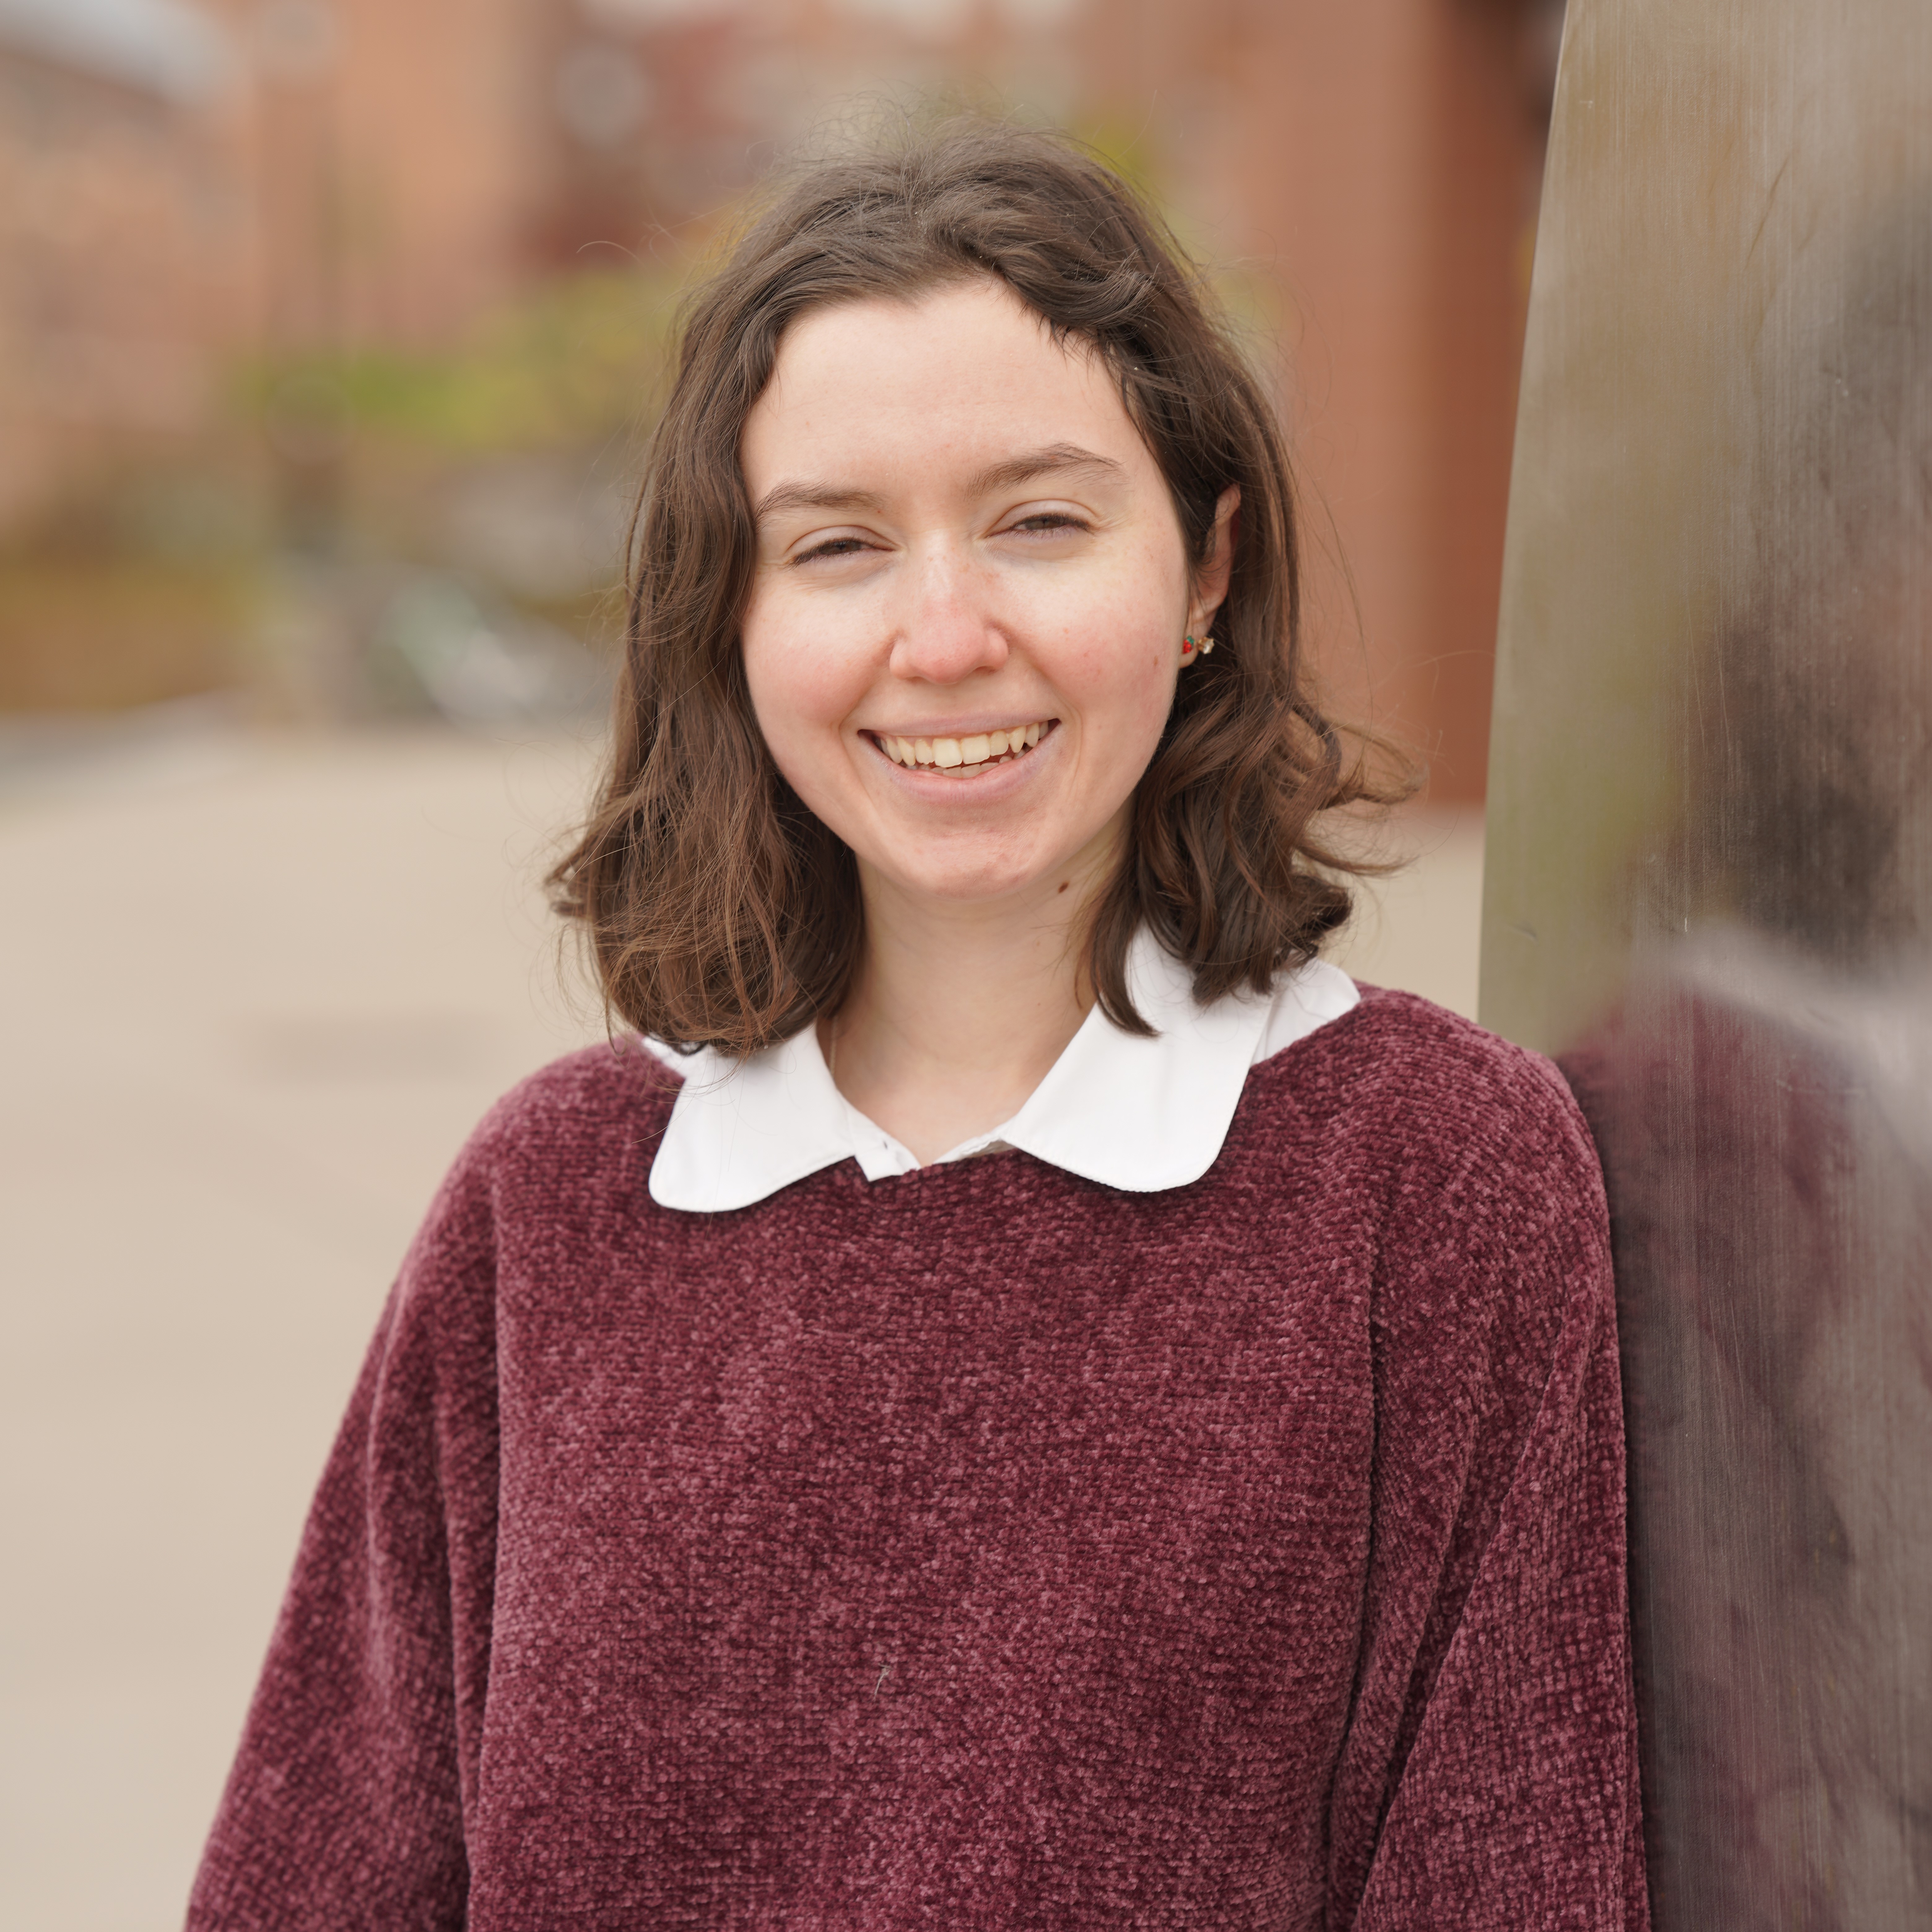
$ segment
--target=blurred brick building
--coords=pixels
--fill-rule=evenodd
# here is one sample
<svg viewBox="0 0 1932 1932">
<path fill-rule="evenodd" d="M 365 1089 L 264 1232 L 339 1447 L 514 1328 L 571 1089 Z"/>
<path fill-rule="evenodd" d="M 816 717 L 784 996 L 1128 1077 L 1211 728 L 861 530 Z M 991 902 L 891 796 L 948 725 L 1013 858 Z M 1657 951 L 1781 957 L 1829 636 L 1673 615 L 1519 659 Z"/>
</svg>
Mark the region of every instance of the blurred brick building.
<svg viewBox="0 0 1932 1932">
<path fill-rule="evenodd" d="M 644 258 L 676 266 L 771 156 L 843 100 L 948 89 L 1087 133 L 1129 157 L 1285 346 L 1280 384 L 1307 486 L 1315 534 L 1316 640 L 1348 706 L 1395 727 L 1435 755 L 1438 799 L 1478 798 L 1528 244 L 1560 7 L 1541 0 L 0 0 L 0 520 L 19 518 L 115 440 L 188 433 L 239 353 L 454 344 L 503 300 L 541 278 Z"/>
<path fill-rule="evenodd" d="M 1254 262 L 1276 296 L 1286 363 L 1284 406 L 1296 435 L 1312 516 L 1315 634 L 1346 707 L 1396 728 L 1432 758 L 1431 796 L 1439 803 L 1480 800 L 1485 782 L 1491 677 L 1519 363 L 1528 302 L 1531 249 L 1563 10 L 1555 0 L 1124 0 L 1094 16 L 1084 71 L 1100 97 L 1144 105 L 1170 135 L 1174 199 L 1214 218 L 1217 242 Z"/>
<path fill-rule="evenodd" d="M 0 0 L 0 524 L 20 517 L 121 438 L 191 434 L 211 408 L 220 346 L 236 337 L 247 300 L 249 212 L 235 122 L 221 104 L 232 95 L 235 66 L 227 39 L 205 17 L 176 4 L 115 5 L 98 0 Z"/>
</svg>

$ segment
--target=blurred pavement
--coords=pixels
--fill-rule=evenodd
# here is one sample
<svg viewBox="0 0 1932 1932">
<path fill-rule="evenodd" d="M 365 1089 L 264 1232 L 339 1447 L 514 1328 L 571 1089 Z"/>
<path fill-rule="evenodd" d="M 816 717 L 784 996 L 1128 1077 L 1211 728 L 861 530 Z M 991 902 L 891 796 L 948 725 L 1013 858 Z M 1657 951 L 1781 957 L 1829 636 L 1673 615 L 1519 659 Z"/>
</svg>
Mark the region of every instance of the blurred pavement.
<svg viewBox="0 0 1932 1932">
<path fill-rule="evenodd" d="M 11 1932 L 163 1932 L 177 1925 L 315 1480 L 389 1278 L 443 1168 L 490 1101 L 528 1070 L 602 1030 L 580 982 L 568 992 L 537 884 L 558 834 L 586 795 L 593 751 L 565 736 L 526 742 L 416 730 L 314 737 L 265 736 L 192 706 L 118 733 L 0 734 L 0 904 L 5 907 L 0 1096 L 0 1508 L 9 1563 L 0 1684 L 0 1922 Z M 1480 818 L 1407 817 L 1396 846 L 1420 853 L 1337 958 L 1359 977 L 1408 987 L 1473 1012 L 1480 891 Z"/>
</svg>

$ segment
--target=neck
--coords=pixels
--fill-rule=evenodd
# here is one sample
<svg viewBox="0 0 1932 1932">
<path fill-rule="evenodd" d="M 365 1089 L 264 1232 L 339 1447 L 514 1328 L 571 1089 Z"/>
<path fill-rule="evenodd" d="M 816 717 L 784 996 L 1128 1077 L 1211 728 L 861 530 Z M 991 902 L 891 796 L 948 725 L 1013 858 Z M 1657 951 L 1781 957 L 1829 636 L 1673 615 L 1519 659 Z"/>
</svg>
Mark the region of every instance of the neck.
<svg viewBox="0 0 1932 1932">
<path fill-rule="evenodd" d="M 922 1164 L 1010 1118 L 1030 1096 L 1080 1027 L 1093 1000 L 1081 971 L 1085 913 L 1108 871 L 1114 842 L 1112 839 L 1022 892 L 993 902 L 941 902 L 914 896 L 862 869 L 868 950 L 850 998 L 820 1032 L 840 1090 L 854 1106 L 903 1143 Z"/>
</svg>

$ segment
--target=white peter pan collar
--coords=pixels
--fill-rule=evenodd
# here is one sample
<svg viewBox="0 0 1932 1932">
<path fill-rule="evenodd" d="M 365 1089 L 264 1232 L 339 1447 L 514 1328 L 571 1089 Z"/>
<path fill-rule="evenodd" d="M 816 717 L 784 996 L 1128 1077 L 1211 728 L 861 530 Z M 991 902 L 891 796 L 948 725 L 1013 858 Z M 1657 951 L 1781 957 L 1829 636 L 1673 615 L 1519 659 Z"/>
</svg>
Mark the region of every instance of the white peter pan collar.
<svg viewBox="0 0 1932 1932">
<path fill-rule="evenodd" d="M 1208 1172 L 1224 1142 L 1250 1068 L 1352 1009 L 1360 1000 L 1354 983 L 1336 966 L 1317 959 L 1277 977 L 1271 998 L 1237 993 L 1202 1008 L 1192 1000 L 1190 974 L 1143 929 L 1130 948 L 1126 970 L 1135 1005 L 1157 1033 L 1149 1039 L 1121 1032 L 1095 1006 L 1033 1094 L 1008 1121 L 949 1150 L 942 1162 L 968 1158 L 998 1144 L 1021 1150 L 1066 1172 L 1126 1192 L 1149 1192 L 1186 1186 Z M 852 1158 L 871 1182 L 908 1173 L 920 1165 L 907 1148 L 850 1105 L 835 1086 L 812 1027 L 739 1064 L 710 1048 L 685 1057 L 646 1042 L 685 1077 L 650 1175 L 650 1192 L 660 1206 L 697 1213 L 743 1208 L 827 1166 Z"/>
</svg>

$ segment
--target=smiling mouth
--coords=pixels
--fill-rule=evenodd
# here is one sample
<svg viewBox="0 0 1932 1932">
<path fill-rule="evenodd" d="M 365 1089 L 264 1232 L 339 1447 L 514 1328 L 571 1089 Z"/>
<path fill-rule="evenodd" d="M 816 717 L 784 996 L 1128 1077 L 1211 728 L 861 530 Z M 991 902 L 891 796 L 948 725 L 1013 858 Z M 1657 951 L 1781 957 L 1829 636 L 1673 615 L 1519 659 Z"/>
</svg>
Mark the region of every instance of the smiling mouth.
<svg viewBox="0 0 1932 1932">
<path fill-rule="evenodd" d="M 952 777 L 973 777 L 1000 765 L 1012 763 L 1030 752 L 1056 726 L 1058 720 L 1048 719 L 988 733 L 956 737 L 907 737 L 880 733 L 870 734 L 883 752 L 894 762 L 909 769 L 935 771 Z"/>
</svg>

